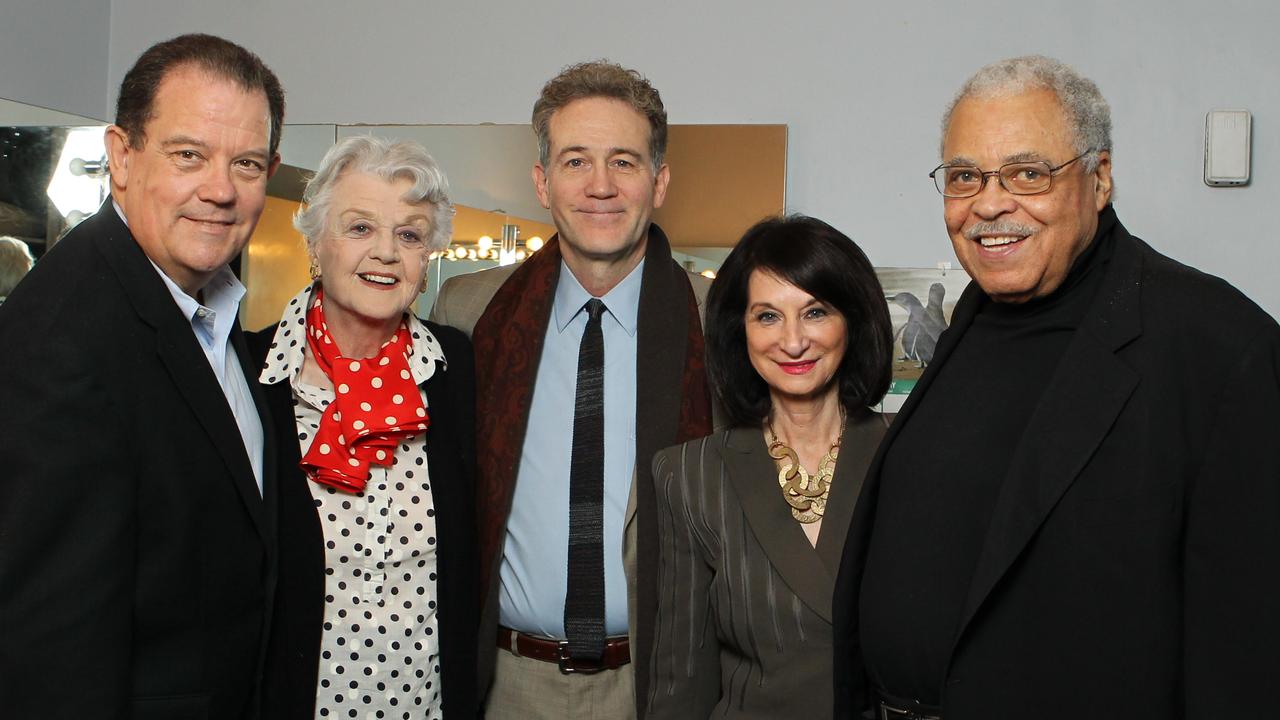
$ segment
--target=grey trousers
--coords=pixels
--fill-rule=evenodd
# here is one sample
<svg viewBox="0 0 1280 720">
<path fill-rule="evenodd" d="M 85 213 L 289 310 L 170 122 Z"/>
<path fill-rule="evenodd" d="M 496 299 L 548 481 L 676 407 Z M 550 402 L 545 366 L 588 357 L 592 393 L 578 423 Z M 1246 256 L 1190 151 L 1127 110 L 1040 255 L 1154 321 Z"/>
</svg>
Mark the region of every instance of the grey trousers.
<svg viewBox="0 0 1280 720">
<path fill-rule="evenodd" d="M 635 720 L 633 669 L 631 663 L 616 669 L 590 674 L 564 674 L 552 663 L 516 656 L 509 651 L 498 649 L 494 677 L 485 710 L 486 720 Z"/>
</svg>

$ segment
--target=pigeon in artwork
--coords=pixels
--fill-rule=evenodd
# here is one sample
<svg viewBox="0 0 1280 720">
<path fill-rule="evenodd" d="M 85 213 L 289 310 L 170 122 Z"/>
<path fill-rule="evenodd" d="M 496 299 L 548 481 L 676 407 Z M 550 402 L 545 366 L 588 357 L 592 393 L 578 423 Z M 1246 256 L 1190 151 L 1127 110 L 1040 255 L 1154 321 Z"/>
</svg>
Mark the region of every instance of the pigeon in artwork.
<svg viewBox="0 0 1280 720">
<path fill-rule="evenodd" d="M 945 286 L 941 283 L 936 282 L 931 284 L 928 295 L 928 301 L 925 307 L 926 318 L 931 321 L 933 327 L 946 329 L 947 325 L 943 311 L 943 304 L 945 296 Z"/>
<path fill-rule="evenodd" d="M 947 326 L 942 314 L 942 305 L 946 290 L 941 283 L 933 283 L 930 288 L 927 308 L 914 294 L 907 292 L 900 292 L 886 299 L 908 311 L 908 319 L 896 332 L 900 335 L 904 354 L 903 359 L 913 360 L 921 368 L 925 367 L 931 362 L 938 339 Z"/>
</svg>

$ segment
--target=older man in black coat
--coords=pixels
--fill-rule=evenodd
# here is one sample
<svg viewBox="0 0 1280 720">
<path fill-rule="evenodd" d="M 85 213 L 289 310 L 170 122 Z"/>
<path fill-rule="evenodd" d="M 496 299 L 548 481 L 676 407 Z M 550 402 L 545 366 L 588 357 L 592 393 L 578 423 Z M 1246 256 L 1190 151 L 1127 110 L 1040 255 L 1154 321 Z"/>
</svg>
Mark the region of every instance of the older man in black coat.
<svg viewBox="0 0 1280 720">
<path fill-rule="evenodd" d="M 52 248 L 0 309 L 0 674 L 0 714 L 14 718 L 254 718 L 276 572 L 272 428 L 235 314 L 244 289 L 226 264 L 246 245 L 264 206 L 267 178 L 275 167 L 284 96 L 275 77 L 255 55 L 223 39 L 197 35 L 180 37 L 150 48 L 124 78 L 115 125 L 106 130 L 113 198 Z"/>
<path fill-rule="evenodd" d="M 1126 231 L 1111 206 L 1110 113 L 1096 86 L 1056 60 L 1026 56 L 985 67 L 965 85 L 946 117 L 942 164 L 934 173 L 955 252 L 974 281 L 961 298 L 932 362 L 874 460 L 846 548 L 835 599 L 837 713 L 841 716 L 980 718 L 1160 718 L 1255 717 L 1266 713 L 1257 693 L 1280 676 L 1280 619 L 1274 599 L 1280 591 L 1280 385 L 1280 330 L 1273 319 L 1228 284 L 1168 259 Z"/>
</svg>

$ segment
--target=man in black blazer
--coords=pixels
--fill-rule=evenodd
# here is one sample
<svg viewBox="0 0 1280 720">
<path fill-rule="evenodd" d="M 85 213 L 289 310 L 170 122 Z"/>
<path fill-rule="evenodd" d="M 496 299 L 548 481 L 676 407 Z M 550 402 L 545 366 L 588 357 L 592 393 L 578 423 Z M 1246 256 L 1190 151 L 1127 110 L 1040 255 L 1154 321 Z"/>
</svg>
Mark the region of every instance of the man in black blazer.
<svg viewBox="0 0 1280 720">
<path fill-rule="evenodd" d="M 0 714 L 16 718 L 256 718 L 257 692 L 276 572 L 273 461 L 275 438 L 235 315 L 243 289 L 227 265 L 247 243 L 264 206 L 267 180 L 276 167 L 284 95 L 276 78 L 254 54 L 220 38 L 193 34 L 148 49 L 124 78 L 115 123 L 106 132 L 112 198 L 46 254 L 0 309 L 0 628 Z"/>
<path fill-rule="evenodd" d="M 894 423 L 872 465 L 846 547 L 835 596 L 836 704 L 839 716 L 982 718 L 1185 718 L 1259 716 L 1258 692 L 1280 676 L 1280 615 L 1274 608 L 1280 582 L 1280 338 L 1276 321 L 1225 282 L 1172 261 L 1128 233 L 1111 206 L 1110 112 L 1095 84 L 1053 59 L 1025 56 L 988 65 L 967 82 L 945 116 L 941 166 L 933 172 L 956 255 L 974 280 L 962 296 L 930 366 Z"/>
</svg>

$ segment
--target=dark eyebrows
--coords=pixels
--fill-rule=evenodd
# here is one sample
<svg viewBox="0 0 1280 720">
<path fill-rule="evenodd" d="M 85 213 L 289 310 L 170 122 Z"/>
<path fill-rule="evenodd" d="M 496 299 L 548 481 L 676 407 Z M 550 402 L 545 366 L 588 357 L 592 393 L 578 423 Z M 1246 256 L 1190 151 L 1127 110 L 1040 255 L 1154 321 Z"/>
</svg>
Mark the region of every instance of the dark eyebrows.
<svg viewBox="0 0 1280 720">
<path fill-rule="evenodd" d="M 193 136 L 175 135 L 161 141 L 160 146 L 165 151 L 180 147 L 192 147 L 206 152 L 209 148 L 209 144 Z M 238 158 L 251 158 L 267 165 L 269 155 L 266 147 L 253 148 L 238 156 Z"/>
<path fill-rule="evenodd" d="M 161 142 L 161 147 L 167 149 L 179 146 L 190 146 L 202 149 L 207 149 L 208 144 L 196 138 L 183 135 L 178 135 L 167 138 Z"/>
<path fill-rule="evenodd" d="M 561 149 L 557 154 L 557 158 L 562 157 L 567 154 L 576 153 L 585 153 L 587 148 L 581 145 L 576 145 L 574 146 L 568 146 Z"/>
<path fill-rule="evenodd" d="M 633 157 L 638 160 L 644 159 L 644 155 L 639 151 L 630 148 L 620 147 L 613 147 L 609 149 L 608 155 L 611 157 L 619 155 L 627 155 Z M 563 148 L 558 152 L 557 157 L 561 157 L 567 154 L 576 153 L 589 154 L 589 147 L 581 145 L 576 145 Z"/>
<path fill-rule="evenodd" d="M 623 147 L 615 147 L 610 149 L 610 156 L 623 155 L 628 155 L 638 160 L 644 159 L 643 155 L 640 151 Z"/>
<path fill-rule="evenodd" d="M 766 299 L 752 303 L 748 303 L 747 312 L 753 312 L 758 308 L 775 310 L 779 309 Z M 810 299 L 800 308 L 803 311 L 815 306 L 820 306 L 828 308 L 834 307 L 828 303 L 810 295 Z"/>
</svg>

